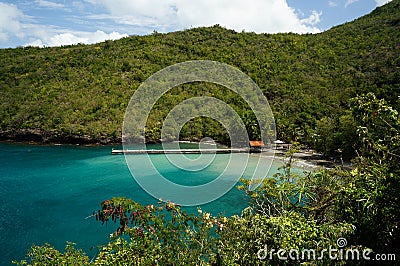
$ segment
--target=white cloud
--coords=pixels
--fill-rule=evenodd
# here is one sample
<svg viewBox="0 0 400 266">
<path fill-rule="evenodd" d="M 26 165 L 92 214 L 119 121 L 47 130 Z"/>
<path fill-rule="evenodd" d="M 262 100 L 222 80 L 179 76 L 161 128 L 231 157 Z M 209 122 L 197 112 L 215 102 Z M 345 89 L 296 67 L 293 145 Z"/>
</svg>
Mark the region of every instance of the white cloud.
<svg viewBox="0 0 400 266">
<path fill-rule="evenodd" d="M 330 7 L 334 7 L 338 6 L 338 3 L 334 1 L 329 1 L 328 4 Z"/>
<path fill-rule="evenodd" d="M 393 0 L 375 0 L 375 1 L 377 5 L 377 6 L 381 6 L 392 1 Z"/>
<path fill-rule="evenodd" d="M 12 4 L 8 4 L 0 2 L 0 8 L 2 15 L 1 13 L 0 20 L 0 42 L 5 42 L 9 39 L 10 35 L 10 34 L 16 36 L 21 37 L 24 35 L 21 31 L 21 25 L 20 21 L 24 16 L 22 12 L 14 5 Z"/>
<path fill-rule="evenodd" d="M 75 35 L 71 33 L 63 33 L 50 37 L 46 42 L 48 47 L 49 46 L 57 46 L 74 44 L 81 43 L 89 43 L 89 39 L 85 37 L 80 37 Z"/>
<path fill-rule="evenodd" d="M 0 2 L 0 8 L 1 12 L 0 21 L 0 44 L 2 43 L 7 44 L 11 37 L 17 37 L 28 45 L 35 46 L 56 46 L 80 43 L 90 44 L 104 41 L 105 40 L 113 40 L 128 36 L 129 35 L 116 32 L 106 33 L 103 31 L 98 30 L 93 32 L 79 31 L 64 29 L 49 25 L 46 25 L 27 23 L 27 21 L 32 20 L 14 5 Z M 36 2 L 43 6 L 51 8 L 60 8 L 65 6 L 47 1 L 40 0 Z"/>
<path fill-rule="evenodd" d="M 310 17 L 303 19 L 301 19 L 301 22 L 306 25 L 310 25 L 312 26 L 316 25 L 321 21 L 320 17 L 322 16 L 322 12 L 318 12 L 314 10 L 313 10 L 311 15 L 310 16 Z"/>
<path fill-rule="evenodd" d="M 40 39 L 36 39 L 38 40 L 35 40 L 31 42 L 26 44 L 25 46 L 30 46 L 39 47 L 43 47 L 45 46 L 41 40 Z"/>
<path fill-rule="evenodd" d="M 35 46 L 56 46 L 80 43 L 90 44 L 104 41 L 105 40 L 113 40 L 128 36 L 129 35 L 116 32 L 106 33 L 103 31 L 98 30 L 93 32 L 80 31 L 64 29 L 55 26 L 27 23 L 27 21 L 32 20 L 14 5 L 0 2 L 0 8 L 1 12 L 0 21 L 0 44 L 8 44 L 11 37 L 16 37 L 23 41 L 28 45 Z M 63 5 L 52 5 L 51 2 L 45 1 L 41 1 L 41 4 L 47 5 L 47 7 L 60 7 Z"/>
<path fill-rule="evenodd" d="M 55 46 L 79 43 L 92 43 L 99 42 L 109 39 L 118 39 L 128 35 L 123 32 L 133 32 L 139 34 L 147 34 L 155 30 L 162 32 L 174 31 L 192 27 L 209 26 L 217 24 L 238 31 L 253 31 L 258 33 L 297 32 L 295 33 L 319 32 L 318 25 L 321 19 L 322 13 L 314 11 L 307 17 L 290 7 L 285 0 L 196 0 L 79 0 L 71 1 L 68 5 L 64 2 L 52 0 L 35 0 L 31 2 L 37 7 L 49 9 L 59 9 L 76 12 L 76 18 L 83 17 L 83 19 L 73 22 L 70 28 L 55 25 L 41 24 L 41 17 L 26 16 L 16 5 L 0 2 L 0 46 L 16 43 L 16 45 L 23 43 L 36 46 Z M 95 25 L 92 31 L 88 25 Z M 119 32 L 115 31 L 117 27 Z"/>
<path fill-rule="evenodd" d="M 295 32 L 299 33 L 312 32 L 319 32 L 319 29 L 313 24 L 307 23 L 312 20 L 315 22 L 319 15 L 312 14 L 310 18 L 303 20 L 299 18 L 294 9 L 288 6 L 285 0 L 221 0 L 219 1 L 211 0 L 116 0 L 112 1 L 104 0 L 85 0 L 89 3 L 104 6 L 109 13 L 103 14 L 103 18 L 108 18 L 122 24 L 128 24 L 146 27 L 157 27 L 157 29 L 171 29 L 175 30 L 185 28 L 203 26 L 210 26 L 218 24 L 237 31 L 253 31 L 258 33 L 265 32 L 271 33 L 282 32 Z"/>
<path fill-rule="evenodd" d="M 84 2 L 77 1 L 73 1 L 71 4 L 73 8 L 77 9 L 77 11 L 78 9 L 80 13 L 81 12 L 83 11 L 85 7 L 83 3 Z"/>
<path fill-rule="evenodd" d="M 347 0 L 345 4 L 346 9 L 349 5 L 350 5 L 358 1 L 359 0 Z"/>
<path fill-rule="evenodd" d="M 101 42 L 107 40 L 114 40 L 129 36 L 126 34 L 122 34 L 118 32 L 112 32 L 108 34 L 102 31 L 98 31 L 94 32 L 68 32 L 56 34 L 47 34 L 43 32 L 36 32 L 42 39 L 37 39 L 27 43 L 27 46 L 40 46 L 38 47 L 47 46 L 55 46 L 70 45 L 80 43 L 91 44 Z"/>
<path fill-rule="evenodd" d="M 43 0 L 35 0 L 35 3 L 42 7 L 54 9 L 60 8 L 64 8 L 65 6 L 62 4 L 49 1 Z"/>
</svg>

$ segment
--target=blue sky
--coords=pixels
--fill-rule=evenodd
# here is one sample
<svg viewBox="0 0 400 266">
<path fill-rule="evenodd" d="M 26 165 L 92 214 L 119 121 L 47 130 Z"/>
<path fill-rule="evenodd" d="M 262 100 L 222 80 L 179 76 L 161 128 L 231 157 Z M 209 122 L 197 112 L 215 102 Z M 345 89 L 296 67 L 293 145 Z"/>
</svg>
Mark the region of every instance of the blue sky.
<svg viewBox="0 0 400 266">
<path fill-rule="evenodd" d="M 78 43 L 94 43 L 103 41 L 107 39 L 118 39 L 125 36 L 149 34 L 155 30 L 159 32 L 168 32 L 202 26 L 211 26 L 217 24 L 238 31 L 275 33 L 279 32 L 314 33 L 323 31 L 340 24 L 353 20 L 370 12 L 378 6 L 385 4 L 389 0 L 245 0 L 98 0 L 0 0 L 0 48 L 30 45 L 39 46 L 57 46 Z"/>
</svg>

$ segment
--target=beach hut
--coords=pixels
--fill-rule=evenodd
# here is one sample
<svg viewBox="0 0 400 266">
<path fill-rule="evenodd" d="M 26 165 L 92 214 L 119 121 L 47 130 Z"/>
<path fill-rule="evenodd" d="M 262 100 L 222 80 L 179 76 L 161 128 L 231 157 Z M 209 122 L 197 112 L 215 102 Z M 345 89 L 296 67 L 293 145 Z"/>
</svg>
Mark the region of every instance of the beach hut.
<svg viewBox="0 0 400 266">
<path fill-rule="evenodd" d="M 263 147 L 264 147 L 264 145 L 263 141 L 251 141 L 249 142 L 250 148 L 250 152 L 253 153 L 257 153 L 261 152 Z"/>
<path fill-rule="evenodd" d="M 280 140 L 276 140 L 273 142 L 275 145 L 275 149 L 283 149 L 283 146 L 284 142 Z"/>
</svg>

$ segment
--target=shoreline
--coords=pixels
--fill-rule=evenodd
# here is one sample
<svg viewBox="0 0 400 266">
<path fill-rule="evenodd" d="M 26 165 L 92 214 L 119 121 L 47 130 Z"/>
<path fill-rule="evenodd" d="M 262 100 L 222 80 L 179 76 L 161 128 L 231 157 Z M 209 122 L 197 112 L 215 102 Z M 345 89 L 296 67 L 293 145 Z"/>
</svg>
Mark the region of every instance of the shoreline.
<svg viewBox="0 0 400 266">
<path fill-rule="evenodd" d="M 300 152 L 294 153 L 292 163 L 295 167 L 313 171 L 313 170 L 317 170 L 321 168 L 326 169 L 333 169 L 338 167 L 347 168 L 351 168 L 352 166 L 351 162 L 347 161 L 343 161 L 343 166 L 341 161 L 336 160 L 332 158 L 328 158 L 323 155 L 312 150 L 301 150 Z M 285 152 L 281 150 L 275 150 L 274 154 L 274 158 L 281 161 L 281 162 L 285 163 L 286 158 L 285 157 Z M 261 152 L 261 154 L 265 153 L 267 156 L 271 156 L 272 151 Z"/>
<path fill-rule="evenodd" d="M 36 145 L 40 146 L 53 145 L 57 146 L 66 145 L 71 145 L 92 147 L 101 146 L 122 146 L 122 138 L 108 138 L 104 137 L 98 138 L 94 138 L 87 135 L 81 136 L 76 136 L 72 135 L 68 136 L 58 135 L 50 135 L 43 134 L 41 131 L 29 130 L 18 132 L 0 132 L 0 143 Z M 332 158 L 328 158 L 312 150 L 301 150 L 301 151 L 293 155 L 293 165 L 299 168 L 303 168 L 307 170 L 318 170 L 319 168 L 332 169 L 338 167 L 351 168 L 351 163 L 348 161 L 344 161 L 342 166 L 342 162 Z M 259 153 L 264 157 L 274 156 L 274 159 L 278 160 L 284 163 L 285 161 L 285 150 L 266 150 Z M 181 143 L 199 143 L 195 141 L 182 140 Z M 154 142 L 149 142 L 146 144 L 151 144 Z M 226 145 L 218 144 L 224 146 Z"/>
</svg>

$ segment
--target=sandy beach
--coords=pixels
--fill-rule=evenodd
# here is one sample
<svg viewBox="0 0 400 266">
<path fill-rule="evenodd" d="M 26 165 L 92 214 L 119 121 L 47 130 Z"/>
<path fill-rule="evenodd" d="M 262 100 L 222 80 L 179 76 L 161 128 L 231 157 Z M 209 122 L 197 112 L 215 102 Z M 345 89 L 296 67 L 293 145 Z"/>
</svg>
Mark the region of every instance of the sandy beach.
<svg viewBox="0 0 400 266">
<path fill-rule="evenodd" d="M 338 167 L 350 168 L 352 163 L 344 161 L 343 163 L 338 159 L 331 158 L 327 158 L 321 154 L 316 152 L 312 150 L 301 150 L 300 152 L 294 153 L 293 158 L 293 166 L 301 168 L 312 171 L 318 170 L 320 168 L 332 169 Z M 283 163 L 286 159 L 284 150 L 264 150 L 261 154 L 266 157 L 274 156 L 276 160 L 281 160 Z"/>
</svg>

